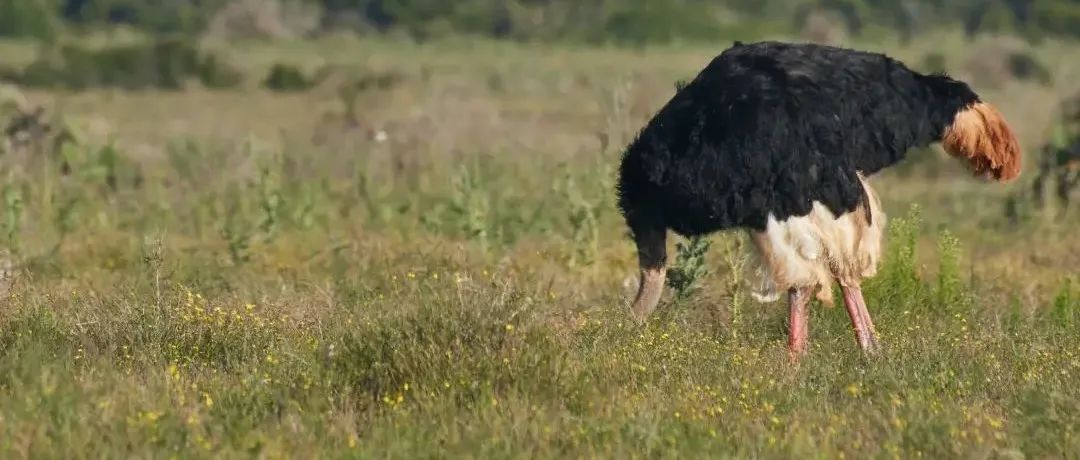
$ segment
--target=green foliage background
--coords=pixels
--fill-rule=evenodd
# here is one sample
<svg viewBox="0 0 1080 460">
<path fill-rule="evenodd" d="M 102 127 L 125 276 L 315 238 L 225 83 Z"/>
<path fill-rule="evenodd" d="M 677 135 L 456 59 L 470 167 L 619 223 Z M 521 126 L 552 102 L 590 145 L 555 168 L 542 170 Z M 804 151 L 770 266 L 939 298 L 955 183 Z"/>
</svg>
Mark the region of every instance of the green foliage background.
<svg viewBox="0 0 1080 460">
<path fill-rule="evenodd" d="M 860 34 L 877 29 L 900 31 L 905 37 L 931 27 L 961 27 L 969 34 L 984 32 L 1016 32 L 1034 38 L 1045 36 L 1080 36 L 1080 0 L 762 0 L 396 0 L 269 0 L 265 3 L 301 3 L 320 12 L 321 31 L 345 29 L 368 33 L 402 31 L 420 39 L 454 32 L 530 40 L 568 39 L 595 42 L 664 42 L 674 40 L 712 39 L 797 29 L 813 10 L 836 15 L 850 33 Z M 229 0 L 0 0 L 0 36 L 52 37 L 60 26 L 81 28 L 123 23 L 156 33 L 199 33 Z"/>
</svg>

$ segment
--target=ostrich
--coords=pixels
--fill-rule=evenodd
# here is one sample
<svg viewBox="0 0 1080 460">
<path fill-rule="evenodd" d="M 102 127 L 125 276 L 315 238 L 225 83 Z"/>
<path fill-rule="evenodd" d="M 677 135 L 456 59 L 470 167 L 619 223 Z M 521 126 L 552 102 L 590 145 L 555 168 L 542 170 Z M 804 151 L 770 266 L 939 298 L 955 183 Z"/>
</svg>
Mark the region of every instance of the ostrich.
<svg viewBox="0 0 1080 460">
<path fill-rule="evenodd" d="M 998 110 L 983 100 L 965 83 L 943 74 L 920 74 L 886 55 L 815 44 L 771 42 L 737 43 L 714 58 L 693 80 L 679 89 L 625 149 L 619 171 L 618 204 L 637 247 L 641 280 L 631 310 L 643 322 L 657 306 L 665 282 L 666 236 L 668 228 L 687 237 L 729 229 L 748 231 L 765 276 L 759 300 L 774 300 L 786 292 L 790 309 L 788 349 L 795 360 L 807 351 L 808 307 L 812 297 L 832 303 L 832 282 L 838 282 L 860 348 L 869 353 L 878 348 L 874 327 L 860 289 L 860 281 L 876 274 L 885 219 L 878 196 L 866 178 L 902 160 L 908 150 L 940 142 L 948 153 L 965 161 L 975 176 L 1004 183 L 1020 175 L 1021 153 L 1017 139 Z"/>
</svg>

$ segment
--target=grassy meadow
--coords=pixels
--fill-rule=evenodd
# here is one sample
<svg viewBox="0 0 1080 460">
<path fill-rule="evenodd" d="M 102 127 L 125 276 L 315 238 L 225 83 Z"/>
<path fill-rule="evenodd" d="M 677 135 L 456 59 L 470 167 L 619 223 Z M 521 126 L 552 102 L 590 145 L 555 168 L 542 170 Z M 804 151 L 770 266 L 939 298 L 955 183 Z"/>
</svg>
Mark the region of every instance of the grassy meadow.
<svg viewBox="0 0 1080 460">
<path fill-rule="evenodd" d="M 757 304 L 747 293 L 747 240 L 737 231 L 688 244 L 674 235 L 668 241 L 681 289 L 669 289 L 656 316 L 642 327 L 631 322 L 627 306 L 636 288 L 636 256 L 613 200 L 620 149 L 673 92 L 675 81 L 691 77 L 727 44 L 618 49 L 451 40 L 422 45 L 330 37 L 314 42 L 208 44 L 248 76 L 240 89 L 50 91 L 6 88 L 9 99 L 39 106 L 74 139 L 55 152 L 15 151 L 0 157 L 0 240 L 4 249 L 0 288 L 0 458 L 1080 458 L 1080 210 L 1034 209 L 1026 197 L 1030 175 L 1011 185 L 981 184 L 935 150 L 912 153 L 910 163 L 873 178 L 890 218 L 886 264 L 865 290 L 885 350 L 871 359 L 859 353 L 843 307 L 813 306 L 810 355 L 796 368 L 786 360 L 786 304 Z M 993 61 L 994 43 L 967 43 L 949 34 L 919 38 L 913 44 L 855 43 L 917 63 L 929 52 L 941 52 L 952 75 L 977 80 L 976 89 L 1003 110 L 1026 145 L 1028 172 L 1052 122 L 1058 99 L 1080 92 L 1080 46 L 1048 40 L 1034 49 L 1055 77 L 1050 84 L 990 80 L 977 61 Z M 258 87 L 261 76 L 278 61 L 334 72 L 308 92 L 276 93 Z M 19 64 L 34 59 L 35 45 L 0 41 L 0 55 Z M 339 90 L 344 81 L 368 82 L 345 94 Z"/>
</svg>

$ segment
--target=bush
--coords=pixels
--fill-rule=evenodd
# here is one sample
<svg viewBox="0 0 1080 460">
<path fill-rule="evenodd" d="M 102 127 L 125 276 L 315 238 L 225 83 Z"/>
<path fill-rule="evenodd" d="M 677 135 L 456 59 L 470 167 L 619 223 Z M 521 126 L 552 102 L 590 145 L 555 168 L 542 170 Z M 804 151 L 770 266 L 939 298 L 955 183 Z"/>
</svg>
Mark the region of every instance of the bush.
<svg viewBox="0 0 1080 460">
<path fill-rule="evenodd" d="M 1015 52 L 1008 55 L 1008 66 L 1013 77 L 1022 80 L 1031 80 L 1043 85 L 1051 84 L 1052 78 L 1050 70 L 1043 64 L 1030 52 Z"/>
<path fill-rule="evenodd" d="M 641 44 L 649 42 L 668 42 L 679 38 L 702 39 L 716 37 L 720 31 L 712 17 L 710 9 L 704 5 L 679 2 L 645 2 L 635 6 L 628 6 L 616 11 L 607 18 L 601 39 L 610 39 L 617 42 Z"/>
<path fill-rule="evenodd" d="M 272 67 L 263 83 L 264 87 L 273 91 L 289 92 L 298 91 L 305 91 L 313 87 L 316 83 L 315 79 L 306 77 L 300 69 L 292 65 L 277 63 Z"/>
<path fill-rule="evenodd" d="M 62 10 L 64 17 L 70 21 L 81 24 L 130 24 L 151 32 L 171 34 L 178 33 L 193 35 L 203 30 L 211 18 L 225 4 L 226 0 L 177 1 L 141 0 L 65 0 Z M 17 2 L 26 0 L 11 0 Z"/>
<path fill-rule="evenodd" d="M 211 54 L 203 56 L 197 70 L 197 77 L 204 86 L 208 88 L 222 89 L 235 87 L 242 83 L 243 77 L 239 71 L 230 66 L 215 55 Z"/>
<path fill-rule="evenodd" d="M 992 88 L 997 88 L 1012 82 L 1028 80 L 1047 82 L 1049 78 L 1049 72 L 1036 58 L 1032 52 L 1029 45 L 1019 38 L 1006 36 L 981 38 L 973 47 L 964 65 L 964 70 L 971 75 L 971 83 L 977 86 Z"/>
<path fill-rule="evenodd" d="M 59 29 L 59 20 L 56 7 L 51 0 L 0 0 L 0 37 L 31 37 L 48 41 L 54 39 Z"/>
<path fill-rule="evenodd" d="M 718 13 L 730 11 L 712 2 L 688 0 L 626 0 L 615 2 L 586 2 L 570 0 L 537 1 L 533 0 L 460 0 L 451 2 L 439 0 L 322 0 L 327 19 L 340 23 L 342 17 L 356 17 L 361 28 L 368 27 L 380 31 L 399 30 L 422 40 L 454 33 L 475 34 L 499 38 L 534 39 L 568 39 L 639 44 L 649 42 L 665 42 L 677 39 L 703 40 L 731 34 L 730 26 L 718 26 Z M 763 21 L 753 23 L 747 30 L 755 30 Z M 767 16 L 758 12 L 762 20 Z"/>
<path fill-rule="evenodd" d="M 1044 32 L 1055 33 L 1075 37 L 1080 37 L 1080 2 L 1070 1 L 1042 1 L 1032 3 L 1032 13 L 1035 22 Z"/>
<path fill-rule="evenodd" d="M 949 2 L 938 0 L 906 0 L 900 3 L 878 0 L 788 0 L 766 1 L 742 0 L 709 1 L 699 0 L 305 0 L 0 0 L 0 36 L 28 36 L 52 39 L 63 20 L 79 26 L 128 24 L 154 34 L 212 35 L 231 38 L 301 36 L 340 26 L 367 32 L 403 31 L 420 40 L 455 33 L 475 34 L 499 38 L 562 40 L 566 39 L 639 43 L 680 39 L 699 40 L 725 37 L 747 39 L 771 34 L 774 26 L 785 22 L 783 35 L 802 32 L 814 41 L 836 41 L 845 35 L 885 29 L 895 31 L 906 41 L 924 29 L 962 24 L 967 34 L 1021 32 L 1032 38 L 1041 34 L 1080 37 L 1080 2 L 1073 0 L 989 0 Z"/>
<path fill-rule="evenodd" d="M 786 23 L 784 34 L 803 32 L 816 41 L 833 41 L 848 33 L 890 29 L 906 40 L 930 27 L 950 27 L 962 23 L 967 34 L 1021 32 L 1032 38 L 1042 34 L 1080 37 L 1080 2 L 1073 0 L 989 0 L 954 2 L 919 0 L 892 2 L 877 0 L 793 0 L 773 1 L 729 0 L 712 2 L 699 0 L 295 0 L 0 0 L 0 36 L 26 36 L 53 39 L 63 20 L 81 26 L 128 24 L 154 34 L 210 34 L 227 38 L 305 36 L 323 29 L 344 26 L 364 31 L 400 30 L 421 39 L 456 33 L 475 34 L 499 38 L 538 39 L 582 39 L 634 43 L 679 39 L 702 40 L 726 36 L 743 39 L 765 35 L 776 23 Z M 728 18 L 719 29 L 716 19 Z"/>
<path fill-rule="evenodd" d="M 197 79 L 210 88 L 234 86 L 240 82 L 239 75 L 213 55 L 203 55 L 189 41 L 173 39 L 163 39 L 150 44 L 142 44 L 112 47 L 100 50 L 91 50 L 75 46 L 65 46 L 57 53 L 43 56 L 23 70 L 16 80 L 25 86 L 38 87 L 59 87 L 78 90 L 100 87 L 110 87 L 132 90 L 152 88 L 163 89 L 180 89 L 188 79 Z"/>
<path fill-rule="evenodd" d="M 709 271 L 706 256 L 711 243 L 707 237 L 698 236 L 676 243 L 677 257 L 668 274 L 667 285 L 675 291 L 675 297 L 680 300 L 687 300 L 699 287 L 700 281 L 709 275 Z"/>
</svg>

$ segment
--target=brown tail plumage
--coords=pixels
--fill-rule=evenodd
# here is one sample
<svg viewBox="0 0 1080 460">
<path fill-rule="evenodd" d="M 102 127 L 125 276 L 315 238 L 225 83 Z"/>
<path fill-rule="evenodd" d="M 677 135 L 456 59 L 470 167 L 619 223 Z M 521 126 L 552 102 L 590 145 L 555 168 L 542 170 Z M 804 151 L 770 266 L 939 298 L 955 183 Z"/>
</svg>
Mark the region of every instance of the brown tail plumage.
<svg viewBox="0 0 1080 460">
<path fill-rule="evenodd" d="M 957 113 L 953 122 L 945 131 L 942 142 L 946 150 L 954 156 L 966 159 L 974 173 L 979 176 L 990 174 L 996 181 L 1005 182 L 1015 179 L 1021 173 L 1022 153 L 1018 140 L 1000 112 L 993 106 L 984 102 L 978 102 Z"/>
</svg>

